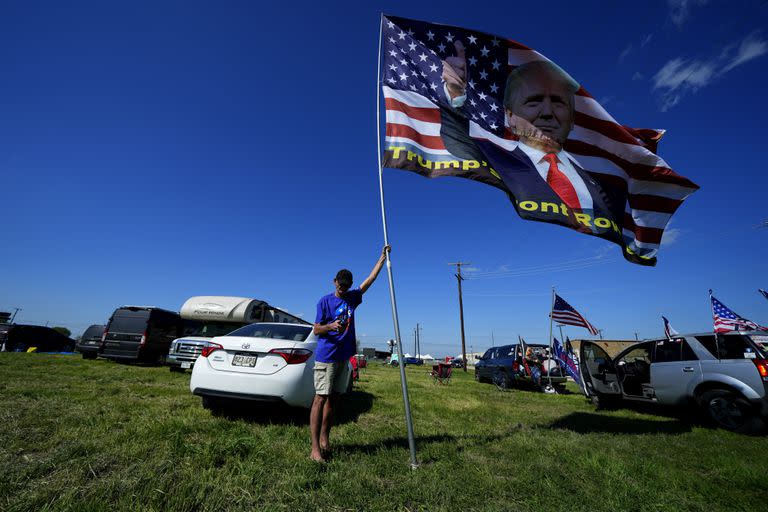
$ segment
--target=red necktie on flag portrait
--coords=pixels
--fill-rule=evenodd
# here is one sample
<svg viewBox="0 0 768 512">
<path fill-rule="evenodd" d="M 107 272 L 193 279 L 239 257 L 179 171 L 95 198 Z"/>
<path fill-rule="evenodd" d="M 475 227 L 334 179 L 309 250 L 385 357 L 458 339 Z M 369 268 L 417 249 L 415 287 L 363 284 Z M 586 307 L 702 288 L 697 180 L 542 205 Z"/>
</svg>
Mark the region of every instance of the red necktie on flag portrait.
<svg viewBox="0 0 768 512">
<path fill-rule="evenodd" d="M 549 164 L 549 168 L 547 176 L 547 182 L 553 190 L 564 202 L 570 209 L 581 209 L 580 203 L 576 191 L 568 178 L 558 167 L 559 160 L 556 154 L 552 153 L 548 153 L 543 157 Z"/>
</svg>

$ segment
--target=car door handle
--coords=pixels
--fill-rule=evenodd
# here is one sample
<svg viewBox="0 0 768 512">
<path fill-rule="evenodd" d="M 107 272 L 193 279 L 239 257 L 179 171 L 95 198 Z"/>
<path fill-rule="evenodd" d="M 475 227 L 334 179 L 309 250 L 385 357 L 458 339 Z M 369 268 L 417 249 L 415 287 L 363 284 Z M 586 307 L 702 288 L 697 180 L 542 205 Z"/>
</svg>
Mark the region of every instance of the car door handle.
<svg viewBox="0 0 768 512">
<path fill-rule="evenodd" d="M 681 370 L 684 372 L 691 373 L 689 372 L 694 372 L 694 368 L 692 367 L 685 367 Z"/>
</svg>

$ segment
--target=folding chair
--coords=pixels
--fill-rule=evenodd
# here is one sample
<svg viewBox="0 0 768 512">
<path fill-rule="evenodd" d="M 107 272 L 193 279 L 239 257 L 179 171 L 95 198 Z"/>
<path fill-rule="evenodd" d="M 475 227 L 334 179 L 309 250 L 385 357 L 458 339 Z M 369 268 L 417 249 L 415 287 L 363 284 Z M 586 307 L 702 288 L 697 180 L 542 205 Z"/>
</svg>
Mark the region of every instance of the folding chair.
<svg viewBox="0 0 768 512">
<path fill-rule="evenodd" d="M 428 373 L 433 379 L 434 382 L 440 384 L 449 384 L 453 369 L 451 365 L 445 364 L 439 363 L 441 364 L 434 365 L 432 371 Z"/>
</svg>

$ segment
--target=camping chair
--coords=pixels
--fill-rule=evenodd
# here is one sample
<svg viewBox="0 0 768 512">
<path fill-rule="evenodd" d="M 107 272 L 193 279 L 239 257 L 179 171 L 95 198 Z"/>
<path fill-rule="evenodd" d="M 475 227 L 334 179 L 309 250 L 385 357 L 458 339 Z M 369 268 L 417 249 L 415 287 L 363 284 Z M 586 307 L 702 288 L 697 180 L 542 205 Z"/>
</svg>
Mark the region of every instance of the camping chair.
<svg viewBox="0 0 768 512">
<path fill-rule="evenodd" d="M 452 373 L 453 367 L 449 364 L 440 363 L 433 366 L 432 371 L 428 373 L 433 379 L 434 382 L 440 384 L 449 384 Z"/>
</svg>

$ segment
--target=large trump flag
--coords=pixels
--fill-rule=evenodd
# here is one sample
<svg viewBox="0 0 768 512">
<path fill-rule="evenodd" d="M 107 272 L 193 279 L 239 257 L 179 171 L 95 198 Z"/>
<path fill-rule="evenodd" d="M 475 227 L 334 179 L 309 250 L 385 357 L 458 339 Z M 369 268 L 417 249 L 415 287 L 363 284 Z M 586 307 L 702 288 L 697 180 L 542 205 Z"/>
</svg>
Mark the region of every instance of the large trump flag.
<svg viewBox="0 0 768 512">
<path fill-rule="evenodd" d="M 384 55 L 382 85 L 386 108 L 386 135 L 383 166 L 409 170 L 427 177 L 454 176 L 483 182 L 506 192 L 521 218 L 557 224 L 620 244 L 627 261 L 654 266 L 664 229 L 675 211 L 698 186 L 672 170 L 656 153 L 656 146 L 664 131 L 623 127 L 569 74 L 533 49 L 504 38 L 462 28 L 385 16 L 381 30 Z"/>
</svg>

